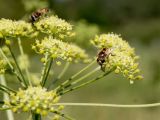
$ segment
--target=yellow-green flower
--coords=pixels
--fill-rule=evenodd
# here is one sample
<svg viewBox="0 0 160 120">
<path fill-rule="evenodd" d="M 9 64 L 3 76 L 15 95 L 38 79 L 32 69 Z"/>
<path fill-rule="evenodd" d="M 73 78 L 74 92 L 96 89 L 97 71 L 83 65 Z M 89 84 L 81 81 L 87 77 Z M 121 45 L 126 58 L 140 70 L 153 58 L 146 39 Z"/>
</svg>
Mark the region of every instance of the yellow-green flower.
<svg viewBox="0 0 160 120">
<path fill-rule="evenodd" d="M 4 18 L 0 19 L 0 35 L 1 39 L 3 37 L 31 37 L 36 35 L 32 26 L 32 24 L 26 22 L 21 20 L 22 21 L 15 21 L 7 19 L 2 19 Z"/>
<path fill-rule="evenodd" d="M 101 67 L 105 68 L 103 69 L 107 71 L 108 71 L 114 68 L 115 68 L 115 73 L 123 73 L 124 76 L 131 80 L 140 79 L 142 79 L 142 76 L 140 75 L 140 71 L 138 67 L 138 63 L 137 60 L 139 57 L 135 55 L 135 53 L 134 48 L 130 47 L 130 45 L 118 35 L 112 33 L 110 34 L 103 34 L 99 36 L 97 36 L 92 40 L 91 41 L 92 44 L 102 51 L 104 48 L 109 51 L 106 52 L 110 52 L 106 57 L 105 55 L 104 61 L 101 62 L 103 63 Z M 102 60 L 101 58 L 100 60 Z"/>
<path fill-rule="evenodd" d="M 69 37 L 75 34 L 73 33 L 72 32 L 72 25 L 71 25 L 64 20 L 61 19 L 56 16 L 52 16 L 48 17 L 43 17 L 43 19 L 40 19 L 38 22 L 34 23 L 34 24 L 38 31 L 42 32 L 43 33 L 50 34 L 48 35 L 53 35 L 54 37 L 62 39 L 66 37 Z"/>
<path fill-rule="evenodd" d="M 18 89 L 20 90 L 16 93 L 11 93 L 10 96 L 10 101 L 5 101 L 5 103 L 4 107 L 8 108 L 12 108 L 12 111 L 17 112 L 26 112 L 33 111 L 35 113 L 40 114 L 44 116 L 48 114 L 49 112 L 60 111 L 63 109 L 59 109 L 59 106 L 53 106 L 59 101 L 60 97 L 58 96 L 57 95 L 55 91 L 47 91 L 47 89 L 40 87 L 30 87 L 26 90 Z"/>
<path fill-rule="evenodd" d="M 54 59 L 61 58 L 59 59 L 65 60 L 69 62 L 74 61 L 72 62 L 84 61 L 82 62 L 87 62 L 89 61 L 88 56 L 85 52 L 84 50 L 77 46 L 73 44 L 64 42 L 60 40 L 52 38 L 53 37 L 46 38 L 48 37 L 44 38 L 42 41 L 36 40 L 35 46 L 34 44 L 32 47 L 38 54 L 42 54 L 45 55 L 47 54 Z"/>
</svg>

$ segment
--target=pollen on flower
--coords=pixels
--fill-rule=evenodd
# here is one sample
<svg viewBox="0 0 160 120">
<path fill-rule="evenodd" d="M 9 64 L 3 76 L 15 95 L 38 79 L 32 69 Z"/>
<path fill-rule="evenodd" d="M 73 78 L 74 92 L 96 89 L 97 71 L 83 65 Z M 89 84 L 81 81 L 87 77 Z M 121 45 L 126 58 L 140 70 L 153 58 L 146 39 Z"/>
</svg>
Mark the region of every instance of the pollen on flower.
<svg viewBox="0 0 160 120">
<path fill-rule="evenodd" d="M 47 53 L 51 58 L 55 59 L 59 58 L 63 60 L 65 60 L 69 62 L 73 61 L 74 62 L 82 61 L 84 62 L 88 62 L 89 60 L 88 56 L 85 52 L 84 50 L 79 47 L 75 45 L 70 43 L 70 44 L 57 39 L 53 39 L 52 37 L 47 38 L 48 37 L 44 38 L 44 39 L 40 41 L 41 40 L 36 40 L 35 45 L 32 45 L 35 47 L 31 47 L 39 54 L 41 54 L 45 55 Z M 44 51 L 42 54 L 41 51 Z M 59 65 L 59 61 L 57 64 Z"/>
<path fill-rule="evenodd" d="M 27 22 L 20 20 L 22 21 L 15 21 L 7 19 L 0 19 L 0 34 L 1 38 L 8 37 L 18 37 L 16 36 L 21 37 L 32 37 L 36 35 L 38 33 L 34 32 L 34 30 L 31 24 L 29 23 L 25 23 Z"/>
<path fill-rule="evenodd" d="M 110 34 L 103 34 L 99 36 L 96 36 L 92 41 L 91 39 L 91 43 L 99 49 L 101 50 L 105 48 L 105 49 L 109 49 L 111 50 L 111 54 L 107 54 L 109 55 L 105 57 L 103 62 L 103 66 L 105 70 L 110 70 L 114 68 L 115 68 L 115 73 L 122 73 L 124 77 L 128 78 L 130 80 L 140 79 L 144 78 L 140 75 L 140 69 L 139 71 L 137 60 L 139 57 L 135 55 L 135 53 L 134 48 L 130 47 L 130 45 L 118 35 L 112 33 Z"/>
<path fill-rule="evenodd" d="M 12 93 L 10 96 L 10 101 L 6 101 L 4 107 L 11 107 L 14 112 L 27 112 L 32 111 L 38 114 L 40 114 L 44 116 L 48 114 L 49 112 L 53 112 L 54 110 L 59 111 L 63 110 L 58 108 L 62 107 L 60 106 L 53 106 L 59 101 L 60 97 L 58 96 L 57 95 L 55 91 L 47 91 L 47 89 L 40 87 L 30 87 L 26 90 L 18 89 L 20 90 L 16 93 Z"/>
<path fill-rule="evenodd" d="M 43 33 L 50 34 L 48 35 L 53 35 L 57 38 L 58 38 L 62 39 L 66 37 L 70 37 L 74 35 L 74 33 L 72 31 L 72 25 L 71 25 L 64 20 L 61 19 L 56 16 L 49 16 L 51 17 L 46 17 L 42 19 L 41 19 L 37 22 L 34 24 L 38 31 L 39 31 Z"/>
</svg>

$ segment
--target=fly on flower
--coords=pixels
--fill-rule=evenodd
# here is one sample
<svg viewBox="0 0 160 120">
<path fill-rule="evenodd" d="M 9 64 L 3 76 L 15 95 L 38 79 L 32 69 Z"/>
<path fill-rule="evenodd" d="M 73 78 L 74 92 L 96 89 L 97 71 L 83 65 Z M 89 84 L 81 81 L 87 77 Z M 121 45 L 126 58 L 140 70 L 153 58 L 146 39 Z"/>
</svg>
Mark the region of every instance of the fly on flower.
<svg viewBox="0 0 160 120">
<path fill-rule="evenodd" d="M 107 58 L 108 60 L 109 55 L 112 55 L 111 50 L 112 49 L 103 48 L 98 54 L 97 59 L 97 63 L 102 67 L 100 68 L 104 71 L 105 70 L 104 65 L 104 64 L 106 61 Z"/>
<path fill-rule="evenodd" d="M 46 14 L 50 11 L 49 10 L 48 8 L 41 8 L 43 9 L 38 9 L 38 10 L 32 13 L 31 18 L 31 22 L 33 23 L 38 20 L 41 16 Z"/>
</svg>

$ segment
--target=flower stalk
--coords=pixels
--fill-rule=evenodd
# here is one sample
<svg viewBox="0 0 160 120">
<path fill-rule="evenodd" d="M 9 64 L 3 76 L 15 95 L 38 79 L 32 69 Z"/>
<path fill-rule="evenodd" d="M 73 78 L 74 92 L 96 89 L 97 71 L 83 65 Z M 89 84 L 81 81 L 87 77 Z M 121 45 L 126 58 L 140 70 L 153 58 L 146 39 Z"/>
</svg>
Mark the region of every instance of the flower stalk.
<svg viewBox="0 0 160 120">
<path fill-rule="evenodd" d="M 0 51 L 2 55 L 7 62 L 12 72 L 17 78 L 23 87 L 25 87 L 25 86 L 22 79 L 21 78 L 15 70 L 14 68 L 7 57 L 4 53 L 2 49 L 0 47 Z"/>
<path fill-rule="evenodd" d="M 66 80 L 62 83 L 56 88 L 54 89 L 57 90 L 63 89 L 64 86 L 68 84 L 75 78 L 81 74 L 83 72 L 93 65 L 95 62 L 95 60 L 89 64 L 81 70 L 72 76 L 68 79 Z"/>
<path fill-rule="evenodd" d="M 20 37 L 18 37 L 18 44 L 21 55 L 24 57 L 24 52 L 23 48 Z M 30 80 L 30 74 L 27 66 L 25 67 L 25 71 L 28 81 L 29 85 L 33 85 L 32 84 Z M 25 65 L 26 63 L 26 61 L 22 61 L 24 62 Z"/>
<path fill-rule="evenodd" d="M 88 73 L 76 80 L 74 80 L 74 81 L 63 86 L 63 88 L 62 88 L 58 90 L 57 89 L 57 93 L 58 93 L 66 89 L 75 85 L 83 80 L 89 76 L 100 70 L 100 67 L 95 68 L 93 71 L 92 71 Z"/>
<path fill-rule="evenodd" d="M 59 95 L 63 95 L 67 93 L 80 88 L 92 83 L 104 77 L 109 74 L 115 70 L 115 68 L 113 68 L 113 69 L 105 73 L 104 73 L 101 75 L 93 79 L 88 81 L 76 86 L 71 88 L 67 90 L 65 90 L 59 93 Z"/>
<path fill-rule="evenodd" d="M 17 68 L 20 74 L 22 79 L 25 86 L 26 88 L 28 85 L 27 81 L 26 81 L 24 76 L 20 68 L 15 56 L 14 53 L 13 53 L 11 48 L 10 45 L 7 45 L 8 48 L 14 61 Z"/>
<path fill-rule="evenodd" d="M 61 78 L 66 72 L 70 65 L 70 62 L 66 62 L 66 63 L 63 69 L 57 78 L 57 80 L 61 79 Z"/>
<path fill-rule="evenodd" d="M 40 114 L 32 113 L 32 120 L 41 120 L 41 115 Z"/>
<path fill-rule="evenodd" d="M 104 107 L 119 108 L 146 108 L 155 107 L 159 107 L 160 105 L 160 103 L 156 103 L 144 104 L 110 104 L 96 103 L 58 103 L 55 105 L 61 105 L 70 106 L 74 106 L 78 107 L 79 106 L 94 107 Z"/>
<path fill-rule="evenodd" d="M 16 93 L 16 91 L 6 86 L 7 85 L 0 84 L 0 88 L 7 90 L 11 92 Z M 1 79 L 2 79 L 2 78 L 1 77 Z"/>
<path fill-rule="evenodd" d="M 66 62 L 66 63 L 63 69 L 56 79 L 55 78 L 49 86 L 48 89 L 51 88 L 52 88 L 52 87 L 57 81 L 61 79 L 61 77 L 65 74 L 68 69 L 70 65 L 70 62 Z"/>
<path fill-rule="evenodd" d="M 54 59 L 50 58 L 48 66 L 48 68 L 46 67 L 47 68 L 46 73 L 44 76 L 44 79 L 42 81 L 42 85 L 41 83 L 42 87 L 44 87 L 49 75 L 50 70 L 52 66 L 53 60 Z"/>
</svg>

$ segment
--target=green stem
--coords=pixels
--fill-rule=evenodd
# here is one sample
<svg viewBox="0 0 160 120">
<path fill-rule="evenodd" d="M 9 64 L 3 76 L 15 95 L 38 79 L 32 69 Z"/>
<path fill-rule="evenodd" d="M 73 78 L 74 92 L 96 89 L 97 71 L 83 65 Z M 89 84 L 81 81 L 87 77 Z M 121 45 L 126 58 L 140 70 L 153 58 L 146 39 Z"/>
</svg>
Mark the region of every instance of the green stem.
<svg viewBox="0 0 160 120">
<path fill-rule="evenodd" d="M 12 57 L 14 61 L 19 72 L 25 85 L 26 88 L 28 86 L 23 74 L 19 66 L 15 56 L 12 51 L 10 46 L 8 44 L 7 48 L 8 47 Z"/>
<path fill-rule="evenodd" d="M 46 52 L 45 57 L 45 62 L 43 64 L 43 68 L 42 69 L 40 81 L 42 86 L 43 86 L 43 81 L 44 81 L 47 69 L 48 59 L 48 54 Z"/>
<path fill-rule="evenodd" d="M 159 107 L 160 105 L 160 103 L 156 103 L 146 104 L 135 104 L 137 105 L 130 104 L 126 105 L 128 104 L 109 104 L 95 103 L 57 103 L 54 105 L 58 105 L 71 106 L 83 106 L 90 107 L 88 106 L 99 107 L 105 107 L 120 108 L 142 108 L 155 107 Z"/>
<path fill-rule="evenodd" d="M 0 88 L 5 89 L 11 92 L 16 93 L 16 91 L 4 85 L 0 84 Z M 1 77 L 1 79 L 2 79 L 2 78 Z"/>
<path fill-rule="evenodd" d="M 48 89 L 51 88 L 52 88 L 52 87 L 57 81 L 61 79 L 61 77 L 65 74 L 69 67 L 70 63 L 71 62 L 66 62 L 66 63 L 63 70 L 62 71 L 57 78 L 53 80 L 51 84 L 49 85 Z"/>
<path fill-rule="evenodd" d="M 12 108 L 0 108 L 0 111 L 8 110 Z"/>
<path fill-rule="evenodd" d="M 95 60 L 92 62 L 84 68 L 72 76 L 67 80 L 66 80 L 60 85 L 56 88 L 54 89 L 57 90 L 63 88 L 63 86 L 69 83 L 70 82 L 80 74 L 83 72 L 95 63 Z"/>
<path fill-rule="evenodd" d="M 4 101 L 0 101 L 0 104 L 4 104 L 5 102 Z"/>
<path fill-rule="evenodd" d="M 90 72 L 78 79 L 73 81 L 72 83 L 64 85 L 63 88 L 62 88 L 56 91 L 59 92 L 60 92 L 67 88 L 72 86 L 80 82 L 89 76 L 100 70 L 100 67 L 95 68 L 93 71 Z"/>
<path fill-rule="evenodd" d="M 6 60 L 12 71 L 14 71 L 14 69 L 8 58 L 6 56 L 1 47 L 0 50 L 0 51 L 5 60 Z"/>
<path fill-rule="evenodd" d="M 48 79 L 48 76 L 53 62 L 53 61 L 52 57 L 49 62 L 49 64 L 48 68 L 46 72 L 46 74 L 43 81 L 42 82 L 42 86 L 43 88 L 45 84 L 47 79 Z"/>
<path fill-rule="evenodd" d="M 59 95 L 63 95 L 67 93 L 82 87 L 92 83 L 104 77 L 113 71 L 114 70 L 111 70 L 101 75 L 94 79 L 88 81 L 79 85 L 69 89 L 65 91 L 60 92 Z"/>
<path fill-rule="evenodd" d="M 77 73 L 72 76 L 71 79 L 73 79 L 83 72 L 94 64 L 96 61 L 95 60 L 89 64 L 84 68 Z"/>
<path fill-rule="evenodd" d="M 70 64 L 70 62 L 66 62 L 66 63 L 63 70 L 62 71 L 57 78 L 58 80 L 61 79 L 62 76 L 64 75 L 68 68 Z"/>
<path fill-rule="evenodd" d="M 6 56 L 1 48 L 0 47 L 0 51 L 2 55 L 7 62 L 13 74 L 16 75 L 17 78 L 22 85 L 23 86 L 25 86 L 23 82 L 23 81 L 15 70 L 14 68 L 7 57 Z"/>
<path fill-rule="evenodd" d="M 68 120 L 74 120 L 72 118 L 60 112 L 56 111 L 52 112 Z"/>
<path fill-rule="evenodd" d="M 10 92 L 3 88 L 0 88 L 0 91 L 2 91 L 8 94 L 10 94 Z"/>
<path fill-rule="evenodd" d="M 25 55 L 24 52 L 23 47 L 21 41 L 21 40 L 18 36 L 18 43 L 21 55 L 24 56 Z M 26 75 L 28 79 L 29 85 L 32 85 L 30 80 L 30 76 L 29 73 L 30 75 L 28 68 L 29 67 L 25 67 L 25 69 Z M 27 61 L 22 61 L 25 63 Z"/>
<path fill-rule="evenodd" d="M 41 115 L 40 114 L 32 113 L 32 120 L 41 120 Z"/>
</svg>

